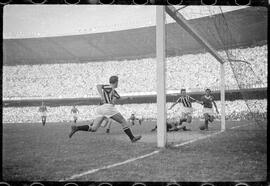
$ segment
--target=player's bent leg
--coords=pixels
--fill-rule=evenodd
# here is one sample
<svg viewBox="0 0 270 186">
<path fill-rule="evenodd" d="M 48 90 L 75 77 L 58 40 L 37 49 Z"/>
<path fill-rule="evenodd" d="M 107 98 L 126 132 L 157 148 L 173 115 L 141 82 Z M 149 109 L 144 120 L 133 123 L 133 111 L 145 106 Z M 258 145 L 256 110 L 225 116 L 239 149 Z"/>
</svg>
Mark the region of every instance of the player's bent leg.
<svg viewBox="0 0 270 186">
<path fill-rule="evenodd" d="M 110 128 L 112 121 L 110 120 L 108 120 L 108 123 L 106 129 L 106 133 L 110 133 Z"/>
<path fill-rule="evenodd" d="M 187 122 L 186 114 L 184 113 L 182 113 L 179 123 L 180 126 L 181 124 L 182 126 L 183 122 Z"/>
<path fill-rule="evenodd" d="M 101 123 L 105 117 L 101 116 L 103 117 L 99 117 L 97 118 L 93 121 L 91 121 L 89 125 L 73 126 L 75 125 L 71 126 L 71 131 L 69 135 L 69 137 L 70 139 L 73 135 L 74 134 L 78 131 L 82 131 L 95 132 L 97 130 L 98 126 L 100 126 Z"/>
<path fill-rule="evenodd" d="M 100 116 L 96 118 L 95 119 L 92 126 L 90 128 L 89 126 L 89 131 L 94 132 L 96 132 L 101 125 L 101 124 L 106 117 L 104 116 Z"/>
<path fill-rule="evenodd" d="M 208 130 L 208 123 L 210 116 L 208 113 L 205 113 L 205 130 Z"/>
<path fill-rule="evenodd" d="M 188 115 L 187 118 L 187 123 L 191 123 L 192 121 L 192 116 Z"/>
<path fill-rule="evenodd" d="M 213 122 L 215 118 L 214 115 L 210 115 L 209 117 L 209 121 L 212 123 Z"/>
<path fill-rule="evenodd" d="M 124 118 L 120 113 L 118 113 L 114 115 L 110 118 L 117 122 L 121 124 L 123 128 L 123 129 L 126 134 L 130 139 L 133 142 L 135 142 L 141 139 L 141 136 L 134 136 L 132 132 L 128 126 L 127 122 Z"/>
</svg>

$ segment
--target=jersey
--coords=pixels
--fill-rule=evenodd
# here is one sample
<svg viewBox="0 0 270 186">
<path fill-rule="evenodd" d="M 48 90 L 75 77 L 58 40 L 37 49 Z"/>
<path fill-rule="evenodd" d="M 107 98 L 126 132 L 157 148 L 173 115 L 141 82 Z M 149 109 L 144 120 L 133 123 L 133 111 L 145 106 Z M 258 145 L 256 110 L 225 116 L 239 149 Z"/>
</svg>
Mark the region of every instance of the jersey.
<svg viewBox="0 0 270 186">
<path fill-rule="evenodd" d="M 39 112 L 46 112 L 47 111 L 47 107 L 46 106 L 42 106 L 39 108 Z"/>
<path fill-rule="evenodd" d="M 77 108 L 72 108 L 71 111 L 73 113 L 78 113 L 79 112 Z"/>
<path fill-rule="evenodd" d="M 192 107 L 191 100 L 195 101 L 195 99 L 187 95 L 185 96 L 180 96 L 177 100 L 176 102 L 178 103 L 182 103 L 184 107 L 192 108 L 190 107 Z"/>
<path fill-rule="evenodd" d="M 102 93 L 104 97 L 104 103 L 109 104 L 113 104 L 113 102 L 114 98 L 119 99 L 120 99 L 120 96 L 115 89 L 114 89 L 109 85 L 102 85 Z"/>
<path fill-rule="evenodd" d="M 212 102 L 214 101 L 214 97 L 212 95 L 208 96 L 204 95 L 205 96 L 202 96 L 201 100 L 204 107 L 205 108 L 212 108 L 213 106 Z"/>
</svg>

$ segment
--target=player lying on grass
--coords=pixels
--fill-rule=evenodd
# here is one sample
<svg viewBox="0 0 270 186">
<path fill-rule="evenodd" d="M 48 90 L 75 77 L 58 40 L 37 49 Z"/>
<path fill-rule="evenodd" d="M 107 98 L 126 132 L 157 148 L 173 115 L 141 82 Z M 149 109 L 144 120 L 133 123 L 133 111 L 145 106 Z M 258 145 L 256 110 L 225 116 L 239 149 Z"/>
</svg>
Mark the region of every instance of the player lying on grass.
<svg viewBox="0 0 270 186">
<path fill-rule="evenodd" d="M 216 104 L 214 100 L 214 96 L 212 94 L 211 96 L 211 91 L 210 89 L 206 89 L 205 92 L 205 96 L 204 94 L 201 98 L 201 103 L 203 106 L 203 111 L 205 122 L 204 120 L 204 125 L 203 125 L 199 128 L 202 130 L 208 130 L 208 122 L 213 122 L 215 117 L 213 116 L 215 115 L 213 109 L 213 104 L 215 107 L 217 115 L 219 112 L 217 108 Z"/>
<path fill-rule="evenodd" d="M 41 115 L 42 125 L 45 126 L 47 114 L 47 108 L 43 101 L 42 100 L 42 104 L 39 108 L 39 111 Z"/>
<path fill-rule="evenodd" d="M 78 131 L 83 131 L 96 132 L 105 118 L 110 118 L 117 122 L 121 124 L 123 129 L 126 134 L 130 139 L 133 143 L 141 139 L 141 136 L 134 136 L 127 124 L 127 122 L 120 112 L 114 107 L 116 99 L 120 99 L 120 98 L 119 94 L 115 90 L 118 86 L 118 77 L 116 76 L 111 76 L 109 80 L 110 85 L 97 85 L 97 88 L 102 100 L 102 105 L 98 106 L 97 111 L 98 116 L 95 119 L 92 126 L 88 125 L 76 126 L 71 126 L 71 131 L 69 135 L 70 139 L 74 133 Z"/>
<path fill-rule="evenodd" d="M 191 100 L 196 101 L 196 102 L 201 104 L 201 102 L 191 97 L 186 94 L 186 89 L 181 89 L 181 95 L 177 100 L 169 109 L 170 111 L 177 103 L 181 104 L 182 102 L 183 106 L 179 123 L 176 127 L 176 128 L 185 130 L 189 130 L 191 129 L 187 129 L 186 126 L 182 125 L 184 122 L 191 123 L 192 119 L 192 115 L 193 111 Z"/>
<path fill-rule="evenodd" d="M 135 120 L 139 120 L 138 121 L 141 126 L 142 120 L 142 119 L 137 118 L 136 119 L 135 114 L 132 113 L 129 119 L 127 120 L 132 122 L 130 123 L 133 125 L 135 125 Z"/>
<path fill-rule="evenodd" d="M 177 127 L 178 125 L 178 121 L 167 121 L 166 126 L 167 128 L 167 132 L 177 131 L 183 129 L 181 130 L 188 131 L 191 129 L 187 129 L 184 125 L 184 127 Z M 157 124 L 152 130 L 151 128 L 151 132 L 153 132 L 157 130 Z"/>
<path fill-rule="evenodd" d="M 72 115 L 73 113 L 73 118 L 75 124 L 78 118 L 77 113 L 78 115 L 79 111 L 76 107 L 75 104 L 71 110 Z"/>
</svg>

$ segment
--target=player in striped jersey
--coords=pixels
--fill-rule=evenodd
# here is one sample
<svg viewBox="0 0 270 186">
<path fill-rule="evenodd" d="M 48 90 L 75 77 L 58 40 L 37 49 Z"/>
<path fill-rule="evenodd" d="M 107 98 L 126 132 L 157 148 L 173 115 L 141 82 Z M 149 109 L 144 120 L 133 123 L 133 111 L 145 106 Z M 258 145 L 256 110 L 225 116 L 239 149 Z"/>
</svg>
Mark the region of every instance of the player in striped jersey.
<svg viewBox="0 0 270 186">
<path fill-rule="evenodd" d="M 201 130 L 208 130 L 208 122 L 211 122 L 211 124 L 214 120 L 214 115 L 213 106 L 214 104 L 217 114 L 219 114 L 219 112 L 217 108 L 216 104 L 214 100 L 214 96 L 212 94 L 211 96 L 211 91 L 210 89 L 206 89 L 205 91 L 205 95 L 201 97 L 201 103 L 203 106 L 203 110 L 205 121 L 205 125 L 200 127 Z"/>
<path fill-rule="evenodd" d="M 175 130 L 178 130 L 183 129 L 185 131 L 191 129 L 187 129 L 186 126 L 182 126 L 183 122 L 191 123 L 192 119 L 192 115 L 193 111 L 191 100 L 199 103 L 201 102 L 191 97 L 186 94 L 186 89 L 181 89 L 181 95 L 177 100 L 169 109 L 170 110 L 178 103 L 182 103 L 183 105 L 183 107 L 180 120 L 179 123 L 180 124 L 176 126 Z"/>
<path fill-rule="evenodd" d="M 117 99 L 120 99 L 120 97 L 116 90 L 115 90 L 118 86 L 118 77 L 116 76 L 111 76 L 109 80 L 110 85 L 97 85 L 97 88 L 102 100 L 102 105 L 98 106 L 97 111 L 97 115 L 98 115 L 95 119 L 93 123 L 93 125 L 73 126 L 71 127 L 71 131 L 69 135 L 70 139 L 74 133 L 78 131 L 85 131 L 96 132 L 99 127 L 100 127 L 102 123 L 105 118 L 110 118 L 117 122 L 121 124 L 123 129 L 126 134 L 130 139 L 133 143 L 141 139 L 141 136 L 134 136 L 132 132 L 128 126 L 126 120 L 118 110 L 114 106 Z"/>
<path fill-rule="evenodd" d="M 42 100 L 42 104 L 39 108 L 39 111 L 41 115 L 42 125 L 45 126 L 47 114 L 47 108 L 43 101 Z"/>
</svg>

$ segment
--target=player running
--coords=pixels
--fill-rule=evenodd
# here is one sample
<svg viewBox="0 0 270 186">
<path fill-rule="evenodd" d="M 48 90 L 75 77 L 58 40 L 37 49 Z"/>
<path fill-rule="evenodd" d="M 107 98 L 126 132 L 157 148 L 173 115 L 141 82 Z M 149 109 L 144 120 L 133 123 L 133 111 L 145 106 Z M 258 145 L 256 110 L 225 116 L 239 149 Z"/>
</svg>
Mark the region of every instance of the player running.
<svg viewBox="0 0 270 186">
<path fill-rule="evenodd" d="M 97 111 L 98 116 L 95 119 L 92 126 L 88 125 L 76 126 L 72 126 L 71 129 L 69 136 L 71 138 L 74 133 L 78 131 L 85 131 L 96 132 L 101 125 L 105 118 L 110 118 L 117 122 L 121 124 L 126 135 L 130 138 L 131 142 L 135 142 L 141 139 L 141 136 L 134 136 L 127 124 L 127 122 L 120 112 L 114 107 L 116 99 L 120 99 L 120 98 L 119 94 L 115 90 L 118 86 L 118 77 L 116 76 L 111 76 L 109 80 L 110 85 L 97 85 L 97 89 L 101 97 L 102 103 L 102 105 L 98 106 Z"/>
<path fill-rule="evenodd" d="M 185 127 L 187 126 L 182 126 L 182 125 L 184 122 L 191 123 L 192 119 L 192 115 L 193 111 L 191 100 L 196 101 L 196 102 L 201 104 L 201 102 L 191 97 L 186 94 L 186 89 L 181 89 L 181 95 L 177 100 L 169 109 L 170 111 L 178 102 L 179 104 L 181 103 L 183 104 L 183 108 L 181 114 L 180 120 L 178 126 L 177 124 L 175 130 L 178 130 L 183 129 L 185 131 L 189 131 L 192 130 Z"/>
<path fill-rule="evenodd" d="M 75 124 L 78 118 L 78 116 L 77 116 L 79 112 L 80 111 L 76 108 L 75 104 L 71 110 L 72 115 L 73 113 L 73 119 Z"/>
<path fill-rule="evenodd" d="M 43 101 L 42 100 L 42 105 L 40 106 L 38 111 L 39 111 L 41 115 L 42 125 L 45 126 L 47 114 L 47 108 Z"/>
<path fill-rule="evenodd" d="M 219 112 L 217 108 L 216 103 L 215 103 L 213 95 L 211 95 L 211 90 L 207 88 L 205 91 L 205 96 L 204 94 L 201 98 L 201 103 L 203 106 L 203 110 L 205 121 L 205 125 L 199 128 L 202 130 L 208 130 L 208 121 L 213 122 L 215 117 L 214 116 L 213 106 L 214 104 L 217 114 L 219 114 Z"/>
<path fill-rule="evenodd" d="M 134 115 L 133 112 L 128 120 L 129 121 L 131 121 L 132 125 L 135 125 L 135 120 L 138 120 L 139 124 L 141 125 L 142 120 L 138 118 L 135 117 L 135 113 Z"/>
</svg>

